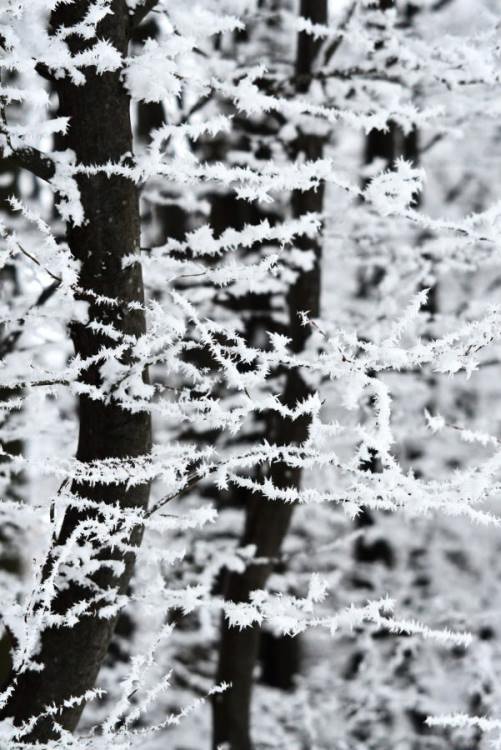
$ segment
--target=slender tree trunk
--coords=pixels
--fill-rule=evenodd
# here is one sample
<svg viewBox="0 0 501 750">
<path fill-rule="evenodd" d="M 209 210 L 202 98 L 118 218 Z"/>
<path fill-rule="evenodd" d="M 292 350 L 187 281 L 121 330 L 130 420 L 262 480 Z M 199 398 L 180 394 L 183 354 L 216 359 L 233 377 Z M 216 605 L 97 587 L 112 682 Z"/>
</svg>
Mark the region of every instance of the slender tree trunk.
<svg viewBox="0 0 501 750">
<path fill-rule="evenodd" d="M 251 750 L 252 744 L 250 733 L 250 709 L 254 670 L 258 656 L 260 631 L 256 626 L 242 631 L 229 627 L 223 618 L 217 680 L 231 683 L 231 688 L 215 697 L 213 704 L 213 748 L 225 743 L 232 750 Z M 262 497 L 253 497 L 248 504 L 242 545 L 255 544 L 258 558 L 267 558 L 270 562 L 260 565 L 250 565 L 243 574 L 229 573 L 226 580 L 225 595 L 229 601 L 246 602 L 251 591 L 264 587 L 273 567 L 271 560 L 277 557 L 289 526 L 293 510 L 293 506 L 269 501 Z M 309 310 L 312 316 L 318 316 L 320 293 L 320 245 L 315 239 L 303 238 L 297 244 L 300 249 L 315 252 L 316 262 L 312 270 L 299 275 L 288 294 L 289 334 L 294 352 L 301 352 L 309 333 L 300 323 L 299 311 Z M 309 35 L 301 32 L 298 37 L 296 68 L 297 90 L 304 93 L 308 88 L 319 44 Z M 277 418 L 272 427 L 271 441 L 279 445 L 300 444 L 307 439 L 309 424 L 308 417 L 295 420 Z M 292 212 L 295 217 L 323 210 L 323 189 L 292 193 Z M 310 391 L 300 372 L 294 369 L 288 373 L 283 398 L 284 403 L 291 407 L 308 396 Z M 297 137 L 293 157 L 298 158 L 302 155 L 309 160 L 321 158 L 323 149 L 323 139 L 315 135 L 301 134 Z M 276 462 L 270 469 L 270 477 L 277 487 L 301 487 L 301 470 Z M 300 14 L 317 23 L 325 23 L 327 19 L 327 0 L 301 0 Z"/>
<path fill-rule="evenodd" d="M 143 302 L 143 284 L 139 263 L 122 269 L 122 257 L 139 250 L 140 243 L 138 195 L 135 185 L 128 178 L 99 176 L 80 177 L 78 181 L 86 220 L 82 226 L 68 226 L 67 237 L 72 253 L 81 262 L 80 287 L 118 300 L 119 304 L 112 307 L 90 301 L 88 318 L 111 324 L 125 335 L 139 336 L 145 332 L 144 311 L 130 308 L 130 302 Z M 60 705 L 71 696 L 80 696 L 94 685 L 115 625 L 116 618 L 105 619 L 92 612 L 72 627 L 50 628 L 43 632 L 38 660 L 45 665 L 41 672 L 30 671 L 12 679 L 13 696 L 3 713 L 19 724 L 51 703 Z M 79 163 L 95 165 L 118 160 L 132 151 L 129 97 L 121 82 L 120 71 L 96 75 L 94 69 L 86 69 L 86 84 L 78 87 L 63 79 L 56 82 L 60 115 L 70 117 L 70 124 L 65 145 L 74 151 Z M 107 404 L 82 396 L 79 405 L 80 425 L 77 458 L 83 462 L 109 458 L 132 458 L 149 453 L 151 440 L 150 416 L 145 413 L 129 413 L 113 402 Z M 132 487 L 74 484 L 72 490 L 83 497 L 104 502 L 119 502 L 124 507 L 146 506 L 150 487 L 146 485 Z M 126 0 L 113 0 L 110 13 L 99 23 L 98 36 L 112 43 L 124 56 L 127 52 L 129 24 Z M 105 567 L 93 576 L 93 583 L 103 590 L 125 591 L 133 570 L 134 554 L 124 556 L 117 549 L 96 549 L 96 556 L 124 561 L 124 572 L 118 577 Z M 75 324 L 72 331 L 76 354 L 83 358 L 93 355 L 108 341 L 83 324 Z M 89 7 L 89 0 L 79 0 L 71 5 L 58 5 L 51 17 L 52 29 L 74 23 L 82 18 Z M 53 607 L 62 614 L 76 603 L 90 597 L 87 587 L 71 583 L 57 598 Z M 55 545 L 64 544 L 80 522 L 93 512 L 73 508 L 67 511 Z M 67 730 L 75 730 L 83 708 L 82 704 L 62 710 L 56 720 Z M 28 736 L 29 741 L 48 741 L 54 737 L 51 720 L 41 719 Z M 85 382 L 100 386 L 99 367 L 92 367 L 85 375 Z M 70 42 L 73 52 L 81 51 L 87 42 L 72 35 Z M 136 528 L 130 541 L 134 546 L 140 543 L 141 529 Z"/>
</svg>

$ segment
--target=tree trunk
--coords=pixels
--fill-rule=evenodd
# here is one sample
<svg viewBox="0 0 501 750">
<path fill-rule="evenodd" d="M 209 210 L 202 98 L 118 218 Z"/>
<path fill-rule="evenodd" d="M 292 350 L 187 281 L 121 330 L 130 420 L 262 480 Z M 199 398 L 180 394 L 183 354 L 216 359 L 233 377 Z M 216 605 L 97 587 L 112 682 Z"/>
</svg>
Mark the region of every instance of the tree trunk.
<svg viewBox="0 0 501 750">
<path fill-rule="evenodd" d="M 111 324 L 123 334 L 138 337 L 145 332 L 144 310 L 130 309 L 129 303 L 144 301 L 141 269 L 138 263 L 122 269 L 122 257 L 140 249 L 138 197 L 136 186 L 128 178 L 99 176 L 77 178 L 86 219 L 82 226 L 68 225 L 67 238 L 72 254 L 81 262 L 80 287 L 120 301 L 116 306 L 102 306 L 83 292 L 83 298 L 89 302 L 89 319 Z M 71 696 L 80 696 L 94 685 L 117 619 L 100 618 L 94 610 L 72 627 L 49 628 L 42 635 L 38 660 L 45 665 L 42 672 L 30 671 L 12 679 L 13 695 L 2 715 L 13 717 L 17 725 L 40 712 L 51 702 L 60 705 Z M 96 75 L 95 69 L 86 69 L 86 84 L 78 87 L 63 79 L 56 82 L 60 116 L 68 116 L 71 122 L 64 145 L 75 152 L 78 163 L 94 165 L 118 161 L 132 150 L 129 96 L 122 85 L 120 71 Z M 109 458 L 132 458 L 149 453 L 151 441 L 150 416 L 146 413 L 130 413 L 115 402 L 105 404 L 82 395 L 79 402 L 79 434 L 77 458 L 83 462 Z M 75 484 L 71 490 L 82 497 L 109 503 L 119 501 L 123 507 L 147 506 L 149 485 L 135 487 Z M 98 26 L 98 37 L 109 40 L 123 56 L 127 53 L 129 26 L 128 8 L 125 0 L 113 0 L 110 13 Z M 96 546 L 96 556 L 125 562 L 123 574 L 117 577 L 107 568 L 101 568 L 93 577 L 93 583 L 103 590 L 124 592 L 133 572 L 134 554 L 123 555 L 120 551 Z M 72 331 L 76 355 L 86 359 L 110 341 L 95 333 L 86 324 L 75 324 Z M 72 24 L 81 19 L 90 6 L 89 0 L 79 0 L 71 5 L 58 5 L 51 17 L 51 28 Z M 52 604 L 59 614 L 91 595 L 87 587 L 71 583 Z M 63 545 L 81 521 L 97 513 L 72 507 L 66 513 L 55 545 Z M 55 737 L 51 720 L 41 719 L 25 739 L 32 741 L 47 741 Z M 75 730 L 83 708 L 81 704 L 63 710 L 56 718 L 65 730 Z M 86 383 L 99 386 L 100 373 L 97 365 L 88 370 L 84 377 Z M 73 52 L 81 51 L 87 43 L 79 37 L 73 36 L 68 40 Z M 134 546 L 140 543 L 141 529 L 136 528 L 130 541 Z M 45 572 L 51 569 L 50 555 Z"/>
<path fill-rule="evenodd" d="M 224 743 L 232 750 L 251 750 L 252 744 L 250 733 L 250 709 L 254 667 L 258 658 L 260 630 L 257 626 L 242 631 L 229 627 L 223 617 L 217 680 L 231 683 L 231 688 L 215 697 L 213 703 L 213 749 Z M 293 508 L 290 504 L 269 501 L 262 497 L 253 497 L 248 504 L 242 545 L 255 544 L 257 558 L 268 558 L 270 562 L 260 565 L 250 565 L 243 574 L 228 573 L 224 592 L 226 599 L 236 602 L 247 602 L 251 591 L 263 588 L 273 568 L 272 560 L 277 557 L 290 524 Z M 299 311 L 309 310 L 313 317 L 318 316 L 320 295 L 320 245 L 315 239 L 302 238 L 296 242 L 300 249 L 315 252 L 316 262 L 312 270 L 299 275 L 288 294 L 289 332 L 293 350 L 299 353 L 303 348 L 310 332 L 300 324 Z M 307 92 L 319 43 L 312 37 L 302 32 L 298 36 L 296 67 L 297 91 L 301 93 Z M 294 419 L 275 418 L 270 441 L 278 445 L 301 444 L 307 439 L 309 425 L 309 418 Z M 296 218 L 308 212 L 321 212 L 323 203 L 323 189 L 302 192 L 294 191 L 292 198 L 292 212 Z M 310 391 L 300 372 L 294 369 L 288 373 L 283 398 L 284 403 L 291 407 L 308 396 Z M 322 158 L 323 140 L 317 135 L 299 134 L 295 145 L 293 157 L 298 158 L 302 155 L 309 160 Z M 301 470 L 281 463 L 271 465 L 270 476 L 275 486 L 300 488 Z M 316 23 L 325 23 L 327 19 L 327 0 L 301 0 L 300 14 Z"/>
</svg>

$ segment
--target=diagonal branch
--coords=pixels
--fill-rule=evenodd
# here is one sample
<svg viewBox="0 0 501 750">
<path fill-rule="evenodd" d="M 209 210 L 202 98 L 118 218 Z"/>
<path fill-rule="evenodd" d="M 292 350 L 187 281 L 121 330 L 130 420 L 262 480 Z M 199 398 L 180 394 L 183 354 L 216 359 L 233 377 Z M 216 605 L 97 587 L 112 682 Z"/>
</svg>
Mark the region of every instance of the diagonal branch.
<svg viewBox="0 0 501 750">
<path fill-rule="evenodd" d="M 0 360 L 4 359 L 9 354 L 13 352 L 23 332 L 23 325 L 28 314 L 36 308 L 44 305 L 54 294 L 60 286 L 60 281 L 55 281 L 43 290 L 33 305 L 31 305 L 24 317 L 18 321 L 18 327 L 2 339 L 0 341 Z"/>
<path fill-rule="evenodd" d="M 11 163 L 20 168 L 25 169 L 31 172 L 37 177 L 46 181 L 50 181 L 55 176 L 55 164 L 49 156 L 35 148 L 27 147 L 16 149 L 12 148 L 7 128 L 7 124 L 5 110 L 5 103 L 3 98 L 0 103 L 0 132 L 5 138 L 7 143 L 11 150 L 9 154 L 5 155 L 0 145 L 0 159 Z M 2 49 L 5 45 L 5 38 L 0 33 L 0 46 Z"/>
<path fill-rule="evenodd" d="M 354 14 L 357 4 L 357 0 L 354 0 L 347 12 L 344 19 L 340 24 L 337 35 L 325 51 L 323 57 L 323 64 L 327 65 L 335 54 L 342 43 L 344 39 L 344 32 L 348 26 Z"/>
<path fill-rule="evenodd" d="M 131 30 L 135 29 L 154 8 L 158 4 L 159 0 L 144 0 L 143 4 L 136 7 L 134 11 L 131 15 L 129 24 Z"/>
<path fill-rule="evenodd" d="M 35 176 L 48 182 L 55 176 L 56 166 L 52 158 L 34 147 L 27 146 L 19 148 L 14 148 L 11 142 L 6 119 L 5 106 L 2 100 L 0 104 L 0 133 L 4 145 L 0 145 L 0 160 L 6 161 L 7 165 L 10 161 L 14 166 L 31 171 Z M 5 154 L 5 144 L 8 148 Z"/>
<path fill-rule="evenodd" d="M 54 161 L 47 155 L 35 148 L 28 147 L 14 150 L 5 157 L 0 148 L 0 157 L 6 161 L 10 161 L 16 166 L 29 171 L 38 178 L 48 182 L 55 176 L 56 167 Z"/>
</svg>

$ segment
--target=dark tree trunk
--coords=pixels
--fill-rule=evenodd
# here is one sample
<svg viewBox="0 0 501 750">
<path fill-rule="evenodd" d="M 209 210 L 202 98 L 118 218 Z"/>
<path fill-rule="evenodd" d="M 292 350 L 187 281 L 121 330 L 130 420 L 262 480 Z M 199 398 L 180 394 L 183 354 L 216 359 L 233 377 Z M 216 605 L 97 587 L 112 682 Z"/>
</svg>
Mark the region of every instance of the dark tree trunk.
<svg viewBox="0 0 501 750">
<path fill-rule="evenodd" d="M 72 253 L 81 263 L 80 286 L 87 301 L 86 289 L 119 300 L 119 305 L 112 307 L 89 301 L 89 318 L 111 324 L 125 335 L 140 336 L 146 330 L 143 310 L 130 309 L 129 302 L 143 302 L 143 284 L 139 263 L 122 269 L 122 257 L 139 250 L 140 238 L 137 188 L 129 179 L 100 175 L 78 179 L 86 220 L 82 226 L 68 226 L 67 237 Z M 93 687 L 108 647 L 116 619 L 99 618 L 95 611 L 80 620 L 74 627 L 50 628 L 43 632 L 38 660 L 45 665 L 41 673 L 30 671 L 12 679 L 13 696 L 2 715 L 12 717 L 17 725 L 41 711 L 50 703 L 61 704 L 71 696 L 78 696 Z M 92 165 L 118 161 L 132 150 L 129 97 L 121 82 L 120 71 L 96 75 L 93 69 L 87 69 L 85 86 L 76 87 L 65 79 L 56 82 L 60 115 L 69 117 L 71 122 L 64 144 L 75 152 L 79 163 Z M 149 453 L 151 440 L 150 416 L 145 413 L 132 414 L 113 402 L 107 404 L 82 396 L 79 403 L 80 425 L 77 458 L 83 462 L 109 458 L 132 458 Z M 149 491 L 147 484 L 135 487 L 74 484 L 72 490 L 82 497 L 105 502 L 119 502 L 124 507 L 146 507 Z M 110 41 L 123 55 L 127 53 L 129 26 L 126 0 L 112 0 L 112 13 L 102 20 L 98 28 L 99 37 Z M 125 591 L 133 571 L 134 554 L 124 556 L 118 551 L 96 547 L 96 557 L 121 560 L 125 563 L 124 572 L 119 578 L 103 567 L 93 577 L 93 583 L 103 590 Z M 95 333 L 87 325 L 75 324 L 72 331 L 76 354 L 83 358 L 93 355 L 109 340 Z M 71 5 L 58 5 L 51 18 L 51 28 L 74 23 L 83 17 L 89 6 L 89 0 L 79 0 Z M 62 614 L 76 603 L 90 597 L 88 588 L 73 583 L 60 593 L 52 607 Z M 64 544 L 80 522 L 93 513 L 74 508 L 67 511 L 55 546 Z M 56 720 L 67 730 L 75 730 L 83 708 L 83 704 L 63 709 Z M 46 741 L 54 738 L 51 720 L 41 719 L 25 740 Z M 92 367 L 85 375 L 85 382 L 98 386 L 100 381 L 99 367 Z M 82 38 L 70 37 L 70 45 L 76 53 L 86 45 Z M 136 528 L 130 541 L 134 546 L 140 543 L 141 529 Z M 50 570 L 53 561 L 49 555 L 45 573 Z"/>
<path fill-rule="evenodd" d="M 242 631 L 229 627 L 223 618 L 217 677 L 218 682 L 231 682 L 231 688 L 215 697 L 213 704 L 213 748 L 225 743 L 232 750 L 252 750 L 250 730 L 250 708 L 254 671 L 259 651 L 260 629 L 256 626 Z M 293 505 L 269 501 L 262 497 L 254 496 L 248 502 L 242 545 L 255 544 L 257 557 L 269 559 L 267 564 L 249 566 L 243 574 L 229 573 L 226 578 L 225 597 L 233 602 L 244 602 L 248 600 L 250 592 L 265 586 L 289 526 L 293 510 Z M 302 350 L 309 334 L 308 330 L 300 324 L 299 311 L 309 310 L 313 317 L 318 316 L 320 293 L 320 245 L 315 239 L 303 238 L 296 243 L 301 250 L 315 252 L 316 263 L 310 272 L 300 274 L 288 294 L 289 333 L 295 353 Z M 297 90 L 304 93 L 308 88 L 319 44 L 310 36 L 300 32 L 298 38 L 296 68 Z M 275 418 L 269 440 L 279 445 L 300 444 L 307 438 L 309 423 L 307 418 L 294 419 Z M 304 192 L 294 192 L 292 196 L 292 212 L 296 218 L 308 212 L 321 212 L 323 203 L 323 189 Z M 289 371 L 286 381 L 283 402 L 291 407 L 308 396 L 310 391 L 299 371 Z M 323 150 L 323 140 L 318 136 L 305 133 L 298 136 L 293 155 L 296 159 L 302 155 L 309 160 L 321 158 Z M 277 487 L 301 487 L 301 470 L 281 463 L 271 465 L 270 477 Z M 317 23 L 325 23 L 327 19 L 327 0 L 301 0 L 300 14 Z"/>
<path fill-rule="evenodd" d="M 300 636 L 276 635 L 270 631 L 263 629 L 260 636 L 259 657 L 259 662 L 261 666 L 261 682 L 265 685 L 285 691 L 291 691 L 295 686 L 295 681 L 300 670 L 302 650 L 302 643 Z"/>
</svg>

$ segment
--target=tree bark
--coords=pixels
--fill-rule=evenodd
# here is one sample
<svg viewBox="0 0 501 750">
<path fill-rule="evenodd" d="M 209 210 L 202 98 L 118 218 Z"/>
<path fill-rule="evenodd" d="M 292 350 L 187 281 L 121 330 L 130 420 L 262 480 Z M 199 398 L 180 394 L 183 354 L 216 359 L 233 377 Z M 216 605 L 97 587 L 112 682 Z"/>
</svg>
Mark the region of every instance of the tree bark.
<svg viewBox="0 0 501 750">
<path fill-rule="evenodd" d="M 79 283 L 88 306 L 89 319 L 111 324 L 123 334 L 137 337 L 145 332 L 145 317 L 142 309 L 130 309 L 130 302 L 144 302 L 142 275 L 139 262 L 122 269 L 122 257 L 140 249 L 138 193 L 134 183 L 126 178 L 98 175 L 92 177 L 80 176 L 78 182 L 86 220 L 81 226 L 68 225 L 67 238 L 72 253 L 81 263 Z M 100 618 L 96 610 L 71 627 L 49 628 L 43 632 L 38 660 L 45 665 L 41 672 L 29 671 L 11 679 L 14 692 L 1 718 L 12 717 L 16 725 L 41 712 L 49 703 L 60 705 L 71 696 L 80 696 L 93 687 L 107 650 L 116 620 Z M 85 71 L 86 83 L 78 88 L 65 78 L 55 83 L 59 101 L 59 115 L 71 118 L 64 145 L 75 152 L 78 163 L 94 165 L 119 160 L 132 152 L 132 140 L 129 97 L 122 83 L 120 71 L 97 74 L 90 68 Z M 151 443 L 150 414 L 127 412 L 117 402 L 105 403 L 82 396 L 79 401 L 79 435 L 77 457 L 82 463 L 112 457 L 126 459 L 148 454 Z M 73 482 L 72 491 L 82 497 L 107 503 L 119 501 L 122 507 L 145 507 L 148 501 L 149 485 L 129 487 Z M 128 52 L 129 16 L 126 0 L 112 0 L 110 13 L 98 26 L 98 37 L 109 40 L 123 56 Z M 92 578 L 93 584 L 105 592 L 111 589 L 124 593 L 132 576 L 134 554 L 123 555 L 119 550 L 99 548 L 96 542 L 96 557 L 123 561 L 123 573 L 117 577 L 107 568 L 101 568 Z M 87 324 L 73 325 L 72 334 L 76 355 L 85 358 L 95 354 L 108 340 L 92 331 Z M 83 17 L 90 5 L 89 0 L 79 0 L 71 5 L 58 5 L 51 17 L 52 30 L 75 23 Z M 91 595 L 89 588 L 73 583 L 61 591 L 53 605 L 55 611 L 62 613 Z M 81 521 L 97 513 L 73 507 L 67 511 L 55 545 L 64 545 Z M 44 717 L 24 739 L 33 742 L 48 741 L 56 736 L 51 721 Z M 83 709 L 82 704 L 62 710 L 56 719 L 64 729 L 74 731 Z M 118 300 L 117 306 L 103 306 L 84 293 L 88 290 Z M 94 366 L 85 373 L 84 381 L 97 387 L 100 383 L 99 366 Z M 89 43 L 72 35 L 68 41 L 73 52 L 81 51 Z M 140 544 L 141 528 L 135 528 L 130 541 L 133 546 Z M 50 554 L 45 573 L 49 572 L 52 563 Z"/>
<path fill-rule="evenodd" d="M 250 715 L 253 674 L 259 651 L 260 629 L 256 626 L 242 631 L 229 627 L 223 617 L 217 676 L 217 681 L 231 683 L 231 688 L 215 697 L 213 703 L 213 749 L 224 743 L 231 750 L 251 750 Z M 269 501 L 263 497 L 255 496 L 248 503 L 242 545 L 256 545 L 256 557 L 269 559 L 267 564 L 249 566 L 243 574 L 229 573 L 226 578 L 225 598 L 235 602 L 247 602 L 251 591 L 264 587 L 273 567 L 272 560 L 276 558 L 289 527 L 293 509 L 292 505 Z M 313 317 L 318 316 L 320 296 L 320 245 L 316 239 L 301 238 L 296 245 L 304 251 L 315 251 L 316 261 L 312 270 L 299 275 L 288 294 L 289 334 L 294 352 L 301 352 L 310 333 L 300 324 L 299 311 L 308 310 Z M 297 93 L 307 92 L 319 43 L 311 36 L 301 32 L 298 36 L 296 64 Z M 279 445 L 301 444 L 307 439 L 309 426 L 309 418 L 293 419 L 275 418 L 269 440 Z M 293 215 L 297 217 L 309 212 L 321 212 L 323 203 L 323 188 L 304 192 L 294 191 L 291 202 Z M 299 370 L 292 370 L 287 375 L 283 398 L 284 403 L 292 407 L 309 395 L 310 391 Z M 322 158 L 323 138 L 305 133 L 298 136 L 292 156 L 297 159 L 302 155 L 309 160 Z M 278 462 L 271 466 L 270 477 L 277 487 L 301 487 L 301 470 Z M 301 0 L 300 14 L 316 23 L 325 23 L 327 19 L 327 0 Z"/>
</svg>

